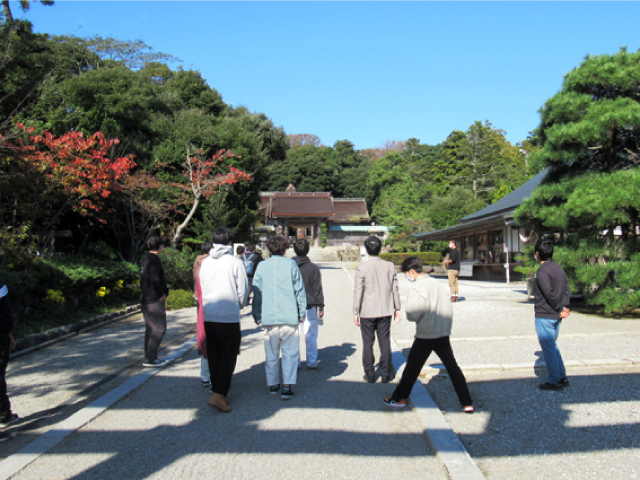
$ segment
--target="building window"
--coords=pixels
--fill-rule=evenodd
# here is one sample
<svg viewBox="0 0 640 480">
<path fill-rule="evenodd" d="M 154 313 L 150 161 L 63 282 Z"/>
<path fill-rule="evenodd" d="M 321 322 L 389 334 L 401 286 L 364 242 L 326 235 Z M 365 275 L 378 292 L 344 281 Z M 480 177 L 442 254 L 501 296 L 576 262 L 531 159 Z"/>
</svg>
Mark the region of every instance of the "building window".
<svg viewBox="0 0 640 480">
<path fill-rule="evenodd" d="M 489 252 L 488 249 L 488 242 L 487 233 L 480 233 L 475 235 L 476 245 L 476 253 L 477 251 L 476 258 L 478 263 L 488 263 Z"/>
</svg>

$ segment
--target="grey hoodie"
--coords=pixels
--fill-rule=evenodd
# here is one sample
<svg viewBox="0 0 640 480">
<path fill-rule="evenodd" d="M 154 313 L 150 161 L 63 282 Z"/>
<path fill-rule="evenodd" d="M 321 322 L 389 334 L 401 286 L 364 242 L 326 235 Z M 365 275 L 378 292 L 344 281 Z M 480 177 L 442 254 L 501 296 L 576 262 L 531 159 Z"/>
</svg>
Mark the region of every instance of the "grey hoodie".
<svg viewBox="0 0 640 480">
<path fill-rule="evenodd" d="M 234 256 L 230 245 L 224 245 L 214 244 L 207 257 L 202 263 L 199 275 L 202 292 L 202 301 L 204 318 L 204 322 L 231 323 L 240 323 L 240 310 L 246 305 L 249 291 L 247 277 L 244 265 L 241 260 Z"/>
</svg>

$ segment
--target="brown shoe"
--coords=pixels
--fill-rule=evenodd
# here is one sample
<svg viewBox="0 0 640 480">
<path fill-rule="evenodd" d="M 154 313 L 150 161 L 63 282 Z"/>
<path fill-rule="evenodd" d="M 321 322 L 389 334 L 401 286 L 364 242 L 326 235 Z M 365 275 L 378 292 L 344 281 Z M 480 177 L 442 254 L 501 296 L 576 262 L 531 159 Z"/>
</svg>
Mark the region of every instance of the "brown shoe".
<svg viewBox="0 0 640 480">
<path fill-rule="evenodd" d="M 456 302 L 456 298 L 455 296 L 451 296 L 450 299 L 451 303 L 455 303 Z"/>
<path fill-rule="evenodd" d="M 217 409 L 224 413 L 232 412 L 231 406 L 226 402 L 226 397 L 221 394 L 217 393 L 213 393 L 208 401 L 208 405 L 213 408 Z"/>
</svg>

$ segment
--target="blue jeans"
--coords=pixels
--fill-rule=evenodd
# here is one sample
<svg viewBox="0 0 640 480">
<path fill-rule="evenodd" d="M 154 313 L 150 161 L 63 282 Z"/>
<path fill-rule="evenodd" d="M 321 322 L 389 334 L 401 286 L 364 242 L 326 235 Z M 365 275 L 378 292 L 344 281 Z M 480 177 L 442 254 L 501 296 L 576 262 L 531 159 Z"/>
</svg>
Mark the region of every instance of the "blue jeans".
<svg viewBox="0 0 640 480">
<path fill-rule="evenodd" d="M 541 318 L 535 317 L 535 325 L 538 339 L 543 352 L 544 359 L 548 370 L 548 377 L 547 382 L 552 383 L 556 383 L 566 377 L 566 373 L 563 361 L 559 350 L 556 343 L 559 332 L 559 328 L 561 323 L 561 319 L 553 319 Z"/>
</svg>

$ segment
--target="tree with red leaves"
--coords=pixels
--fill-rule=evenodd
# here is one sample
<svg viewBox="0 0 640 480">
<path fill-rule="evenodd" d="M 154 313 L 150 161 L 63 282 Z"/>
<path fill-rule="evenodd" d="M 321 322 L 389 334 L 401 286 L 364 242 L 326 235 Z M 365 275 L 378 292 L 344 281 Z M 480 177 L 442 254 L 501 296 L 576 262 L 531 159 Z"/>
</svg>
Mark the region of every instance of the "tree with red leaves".
<svg viewBox="0 0 640 480">
<path fill-rule="evenodd" d="M 121 189 L 119 183 L 136 165 L 130 156 L 111 159 L 109 154 L 120 141 L 107 139 L 99 131 L 87 138 L 80 132 L 68 132 L 58 137 L 47 131 L 41 134 L 35 133 L 34 129 L 17 123 L 18 128 L 26 134 L 26 138 L 7 140 L 0 137 L 0 145 L 10 154 L 3 160 L 8 164 L 14 163 L 13 175 L 22 175 L 24 184 L 29 184 L 29 198 L 24 198 L 24 190 L 20 198 L 16 195 L 15 205 L 24 205 L 22 218 L 29 227 L 28 238 L 35 231 L 45 232 L 54 227 L 63 214 L 72 211 L 84 216 L 93 217 L 104 223 L 97 215 L 105 206 L 104 201 L 113 192 Z M 38 224 L 38 217 L 42 218 L 43 224 Z"/>
<path fill-rule="evenodd" d="M 183 222 L 177 227 L 170 245 L 175 248 L 183 230 L 191 220 L 197 210 L 202 198 L 207 198 L 221 190 L 225 186 L 233 184 L 239 181 L 251 181 L 251 176 L 247 173 L 224 163 L 229 159 L 236 157 L 231 151 L 221 150 L 210 158 L 203 157 L 203 150 L 197 150 L 192 154 L 192 148 L 187 145 L 187 152 L 183 168 L 183 172 L 189 182 L 188 184 L 179 184 L 185 191 L 190 190 L 193 197 L 190 210 Z"/>
</svg>

